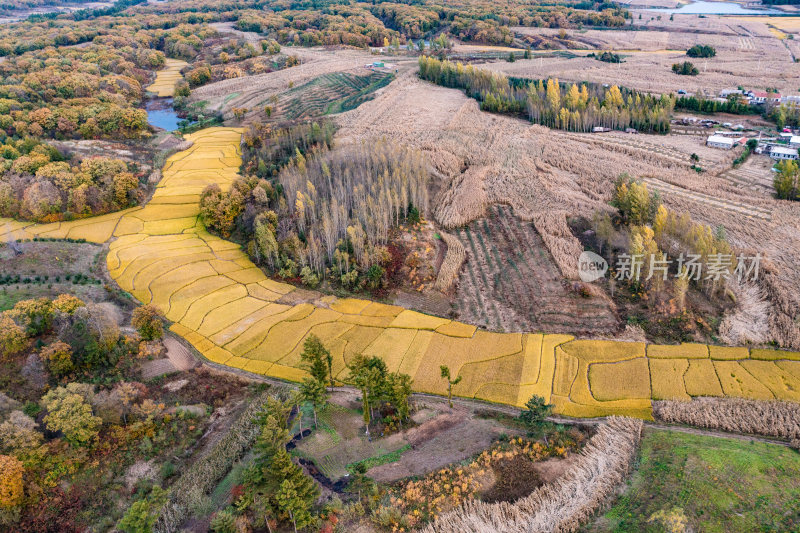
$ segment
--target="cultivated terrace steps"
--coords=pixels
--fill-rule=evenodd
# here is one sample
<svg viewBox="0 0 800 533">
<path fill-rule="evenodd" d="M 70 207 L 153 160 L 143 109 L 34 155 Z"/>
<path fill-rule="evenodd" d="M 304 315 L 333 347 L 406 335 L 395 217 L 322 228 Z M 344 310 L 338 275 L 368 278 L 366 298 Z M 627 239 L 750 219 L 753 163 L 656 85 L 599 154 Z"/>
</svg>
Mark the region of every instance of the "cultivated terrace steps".
<svg viewBox="0 0 800 533">
<path fill-rule="evenodd" d="M 186 339 L 204 356 L 214 362 L 289 381 L 299 381 L 306 375 L 299 362 L 304 338 L 311 333 L 318 335 L 334 355 L 333 371 L 339 378 L 347 373 L 345 366 L 358 352 L 382 357 L 390 370 L 411 374 L 416 391 L 446 394 L 446 384 L 439 376 L 439 365 L 447 365 L 463 379 L 453 390 L 460 396 L 520 406 L 534 393 L 555 404 L 558 414 L 582 417 L 621 414 L 652 418 L 651 399 L 727 396 L 800 400 L 800 353 L 689 344 L 666 346 L 603 340 L 577 340 L 566 334 L 498 333 L 481 330 L 471 325 L 366 300 L 333 297 L 303 290 L 312 297 L 293 298 L 294 286 L 268 279 L 237 245 L 208 233 L 199 220 L 199 195 L 212 182 L 227 191 L 236 178 L 241 162 L 240 148 L 241 128 L 208 128 L 187 136 L 193 146 L 168 158 L 161 181 L 151 201 L 146 206 L 90 219 L 46 225 L 27 224 L 0 219 L 0 241 L 37 237 L 79 237 L 94 242 L 111 241 L 106 264 L 113 279 L 141 302 L 158 304 L 172 323 L 171 330 Z"/>
</svg>

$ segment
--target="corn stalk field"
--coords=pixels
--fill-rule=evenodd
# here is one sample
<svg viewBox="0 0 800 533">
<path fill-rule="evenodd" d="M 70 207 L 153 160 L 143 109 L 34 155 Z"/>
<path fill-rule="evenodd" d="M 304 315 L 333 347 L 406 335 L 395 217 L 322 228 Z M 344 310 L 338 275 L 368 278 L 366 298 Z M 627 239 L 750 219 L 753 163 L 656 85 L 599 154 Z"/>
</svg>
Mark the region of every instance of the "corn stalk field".
<svg viewBox="0 0 800 533">
<path fill-rule="evenodd" d="M 608 334 L 618 329 L 617 319 L 609 301 L 599 298 L 586 299 L 564 286 L 561 274 L 544 242 L 532 223 L 520 220 L 510 207 L 495 205 L 487 209 L 487 217 L 477 220 L 454 232 L 466 250 L 468 259 L 459 279 L 456 297 L 458 315 L 461 320 L 487 329 L 501 331 L 543 331 L 576 334 Z"/>
</svg>

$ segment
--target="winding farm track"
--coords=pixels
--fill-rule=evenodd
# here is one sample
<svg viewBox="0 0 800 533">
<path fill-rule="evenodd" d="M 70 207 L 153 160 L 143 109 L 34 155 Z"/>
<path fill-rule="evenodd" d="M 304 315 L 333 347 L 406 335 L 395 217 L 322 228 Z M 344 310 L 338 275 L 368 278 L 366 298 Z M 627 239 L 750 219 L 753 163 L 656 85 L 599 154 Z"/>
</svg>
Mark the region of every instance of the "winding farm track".
<svg viewBox="0 0 800 533">
<path fill-rule="evenodd" d="M 383 357 L 390 370 L 411 374 L 417 392 L 443 394 L 447 392 L 438 368 L 445 364 L 464 379 L 453 390 L 459 396 L 519 406 L 535 393 L 555 404 L 557 413 L 572 416 L 597 416 L 623 414 L 652 419 L 651 399 L 716 395 L 800 400 L 800 353 L 700 345 L 663 346 L 613 341 L 575 340 L 568 335 L 487 332 L 465 324 L 367 300 L 335 298 L 268 279 L 237 245 L 207 233 L 199 219 L 199 195 L 206 186 L 215 182 L 226 192 L 239 174 L 241 129 L 211 128 L 186 136 L 194 145 L 168 159 L 154 196 L 148 205 L 97 218 L 42 226 L 0 219 L 0 242 L 37 236 L 82 238 L 95 242 L 112 241 L 107 259 L 109 274 L 120 286 L 142 302 L 158 305 L 172 323 L 171 329 L 213 362 L 293 382 L 306 376 L 299 366 L 303 340 L 310 332 L 318 335 L 334 355 L 334 374 L 342 376 L 347 362 L 358 353 Z"/>
</svg>

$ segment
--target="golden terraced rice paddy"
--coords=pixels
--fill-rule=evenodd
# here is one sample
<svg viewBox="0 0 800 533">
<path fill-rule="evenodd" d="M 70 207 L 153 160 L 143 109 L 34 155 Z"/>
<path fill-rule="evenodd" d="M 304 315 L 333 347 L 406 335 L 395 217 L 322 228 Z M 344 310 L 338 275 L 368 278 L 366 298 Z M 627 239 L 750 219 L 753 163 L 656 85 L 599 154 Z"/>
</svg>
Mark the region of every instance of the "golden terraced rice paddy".
<svg viewBox="0 0 800 533">
<path fill-rule="evenodd" d="M 174 92 L 175 86 L 183 77 L 180 71 L 189 64 L 180 60 L 167 58 L 164 68 L 157 72 L 155 81 L 145 89 L 159 97 L 172 97 Z"/>
<path fill-rule="evenodd" d="M 492 333 L 466 324 L 376 302 L 319 295 L 311 298 L 293 298 L 294 286 L 271 280 L 252 264 L 239 246 L 208 233 L 198 218 L 200 192 L 212 182 L 227 190 L 236 178 L 240 163 L 240 128 L 211 128 L 186 136 L 194 145 L 166 160 L 161 181 L 151 201 L 146 206 L 96 218 L 48 225 L 26 224 L 0 219 L 0 241 L 38 236 L 84 238 L 95 243 L 112 240 L 106 264 L 113 279 L 141 302 L 158 304 L 172 323 L 171 330 L 187 340 L 210 361 L 281 379 L 299 381 L 306 375 L 299 367 L 303 340 L 310 334 L 317 334 L 334 355 L 334 373 L 341 378 L 347 373 L 346 364 L 359 352 L 384 358 L 390 370 L 411 374 L 416 391 L 446 394 L 446 384 L 439 376 L 439 365 L 448 365 L 453 373 L 464 378 L 453 390 L 459 396 L 521 406 L 533 393 L 545 397 L 563 415 L 585 417 L 620 414 L 652 418 L 651 399 L 685 399 L 701 395 L 800 400 L 800 353 L 689 344 L 670 346 L 599 340 L 576 340 L 568 335 L 529 333 Z"/>
</svg>

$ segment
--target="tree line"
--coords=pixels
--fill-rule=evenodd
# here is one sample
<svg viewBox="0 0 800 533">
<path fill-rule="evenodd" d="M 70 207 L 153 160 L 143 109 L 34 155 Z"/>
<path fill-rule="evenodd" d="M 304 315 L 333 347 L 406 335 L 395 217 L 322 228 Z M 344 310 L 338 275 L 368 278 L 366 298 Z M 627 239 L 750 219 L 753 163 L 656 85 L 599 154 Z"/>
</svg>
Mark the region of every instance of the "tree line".
<svg viewBox="0 0 800 533">
<path fill-rule="evenodd" d="M 670 115 L 675 101 L 668 95 L 656 96 L 616 86 L 607 87 L 597 84 L 584 83 L 578 84 L 561 83 L 555 78 L 536 81 L 518 78 L 510 78 L 504 75 L 462 64 L 423 56 L 419 60 L 419 74 L 421 78 L 443 86 L 464 89 L 467 95 L 479 101 L 482 109 L 487 111 L 525 116 L 533 122 L 553 128 L 585 132 L 597 127 L 616 129 L 634 128 L 642 132 L 657 133 L 667 133 L 670 127 Z"/>
<path fill-rule="evenodd" d="M 761 110 L 757 107 L 740 98 L 732 96 L 724 102 L 693 96 L 678 96 L 675 100 L 675 110 L 682 110 L 693 111 L 707 114 L 722 113 L 738 114 L 742 115 L 751 114 L 760 114 Z"/>
<path fill-rule="evenodd" d="M 391 251 L 390 235 L 391 229 L 403 223 L 418 221 L 428 210 L 428 171 L 419 153 L 382 140 L 332 149 L 332 125 L 313 123 L 274 131 L 266 129 L 260 137 L 253 128 L 247 135 L 244 167 L 249 175 L 236 181 L 227 195 L 213 184 L 201 194 L 201 218 L 207 227 L 226 236 L 232 235 L 246 243 L 251 258 L 273 274 L 314 287 L 324 279 L 351 290 L 376 290 L 385 286 L 395 261 Z"/>
</svg>

